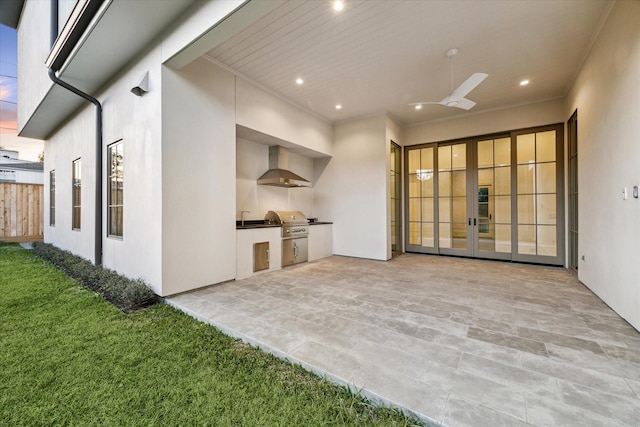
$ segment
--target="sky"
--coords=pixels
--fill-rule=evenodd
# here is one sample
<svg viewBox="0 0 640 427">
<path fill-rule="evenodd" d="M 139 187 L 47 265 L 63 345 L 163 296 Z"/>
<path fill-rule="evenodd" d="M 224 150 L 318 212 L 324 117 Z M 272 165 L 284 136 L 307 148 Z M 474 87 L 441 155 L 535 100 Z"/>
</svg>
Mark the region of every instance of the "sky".
<svg viewBox="0 0 640 427">
<path fill-rule="evenodd" d="M 17 35 L 16 30 L 0 24 L 0 146 L 12 150 L 18 151 L 20 159 L 37 161 L 38 154 L 44 150 L 44 143 L 41 141 L 17 137 L 17 57 Z"/>
</svg>

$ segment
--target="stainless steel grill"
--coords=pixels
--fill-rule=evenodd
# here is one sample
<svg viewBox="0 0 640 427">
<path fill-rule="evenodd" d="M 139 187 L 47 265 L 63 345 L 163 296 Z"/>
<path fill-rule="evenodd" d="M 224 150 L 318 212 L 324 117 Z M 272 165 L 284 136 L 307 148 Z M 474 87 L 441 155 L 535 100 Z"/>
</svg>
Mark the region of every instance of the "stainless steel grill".
<svg viewBox="0 0 640 427">
<path fill-rule="evenodd" d="M 265 216 L 265 222 L 271 224 L 277 224 L 282 226 L 282 267 L 308 261 L 308 229 L 309 227 L 307 218 L 301 211 L 268 211 Z"/>
<path fill-rule="evenodd" d="M 277 224 L 282 226 L 282 238 L 285 239 L 300 237 L 308 235 L 308 221 L 306 216 L 300 211 L 268 211 L 265 217 L 265 222 L 271 224 Z"/>
</svg>

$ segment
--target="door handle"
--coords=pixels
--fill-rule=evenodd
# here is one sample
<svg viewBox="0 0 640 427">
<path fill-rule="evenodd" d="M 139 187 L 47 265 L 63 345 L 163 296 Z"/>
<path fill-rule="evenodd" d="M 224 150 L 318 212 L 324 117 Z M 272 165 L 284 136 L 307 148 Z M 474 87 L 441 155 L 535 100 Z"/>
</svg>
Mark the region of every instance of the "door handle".
<svg viewBox="0 0 640 427">
<path fill-rule="evenodd" d="M 471 226 L 471 218 L 468 218 L 468 225 Z"/>
<path fill-rule="evenodd" d="M 477 224 L 477 220 L 478 219 L 474 218 L 474 226 L 478 225 Z"/>
<path fill-rule="evenodd" d="M 267 249 L 265 253 L 265 261 L 268 263 L 270 260 L 269 261 L 270 253 L 269 249 Z"/>
<path fill-rule="evenodd" d="M 293 251 L 294 257 L 297 257 L 298 256 L 297 249 L 298 249 L 296 244 L 294 242 Z"/>
</svg>

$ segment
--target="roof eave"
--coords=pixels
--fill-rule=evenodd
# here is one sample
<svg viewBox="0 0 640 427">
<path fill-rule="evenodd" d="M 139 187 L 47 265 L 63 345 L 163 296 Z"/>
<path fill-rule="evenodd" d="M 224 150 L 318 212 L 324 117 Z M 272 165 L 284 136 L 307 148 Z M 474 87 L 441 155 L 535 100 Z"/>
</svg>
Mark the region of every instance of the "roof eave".
<svg viewBox="0 0 640 427">
<path fill-rule="evenodd" d="M 0 0 L 0 24 L 16 29 L 18 25 L 24 4 L 24 0 Z"/>
</svg>

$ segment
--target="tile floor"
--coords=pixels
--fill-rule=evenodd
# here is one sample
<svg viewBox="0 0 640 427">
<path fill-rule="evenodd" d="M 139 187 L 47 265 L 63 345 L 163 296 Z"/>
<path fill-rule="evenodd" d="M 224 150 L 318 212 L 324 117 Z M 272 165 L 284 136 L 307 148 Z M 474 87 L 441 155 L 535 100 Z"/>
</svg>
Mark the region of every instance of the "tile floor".
<svg viewBox="0 0 640 427">
<path fill-rule="evenodd" d="M 352 385 L 374 400 L 390 403 L 416 414 L 419 418 L 451 426 L 640 426 L 640 334 L 575 279 L 574 275 L 563 269 L 487 261 L 405 254 L 386 262 L 347 258 L 336 256 L 235 282 L 229 282 L 168 298 L 168 302 L 197 318 L 272 353 L 302 365 L 341 384 Z"/>
</svg>

